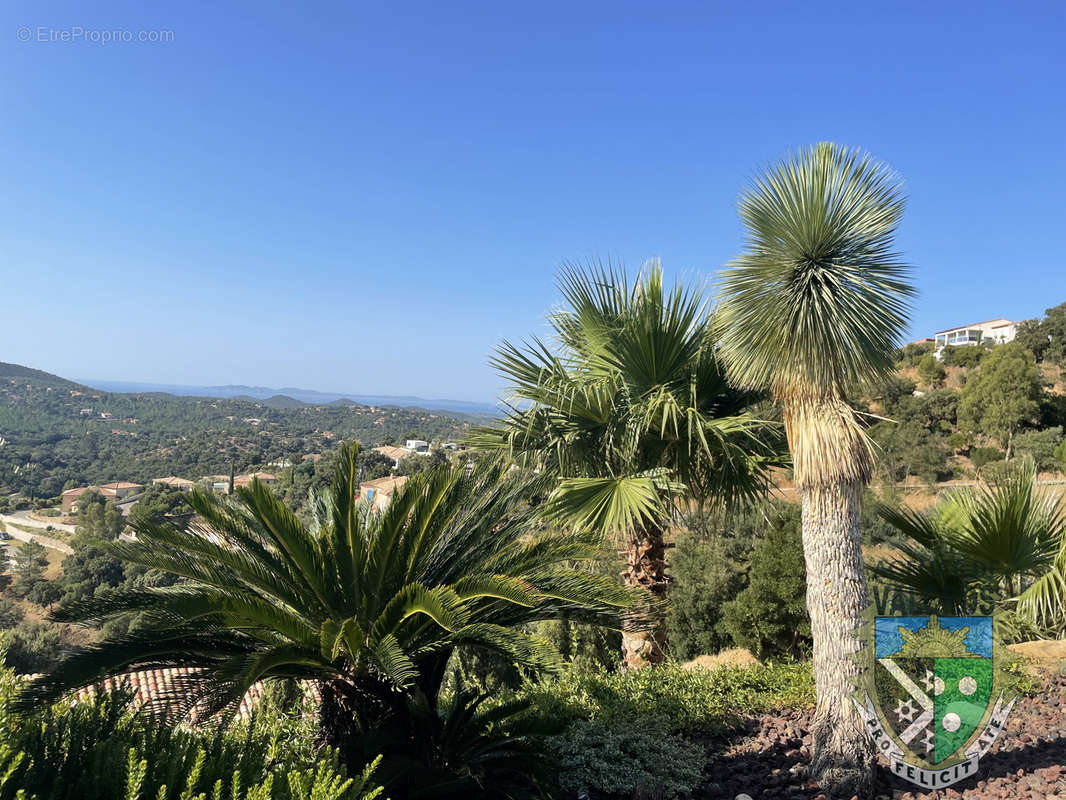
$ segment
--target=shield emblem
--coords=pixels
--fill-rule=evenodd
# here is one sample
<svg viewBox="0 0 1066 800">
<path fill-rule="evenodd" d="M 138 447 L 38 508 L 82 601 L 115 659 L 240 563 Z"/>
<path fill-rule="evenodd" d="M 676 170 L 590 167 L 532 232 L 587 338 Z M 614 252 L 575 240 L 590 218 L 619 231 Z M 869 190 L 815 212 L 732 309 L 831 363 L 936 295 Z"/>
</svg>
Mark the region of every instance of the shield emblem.
<svg viewBox="0 0 1066 800">
<path fill-rule="evenodd" d="M 889 735 L 912 756 L 907 761 L 922 762 L 934 767 L 966 752 L 971 742 L 979 736 L 986 716 L 991 714 L 995 679 L 993 655 L 993 619 L 989 617 L 928 617 L 876 617 L 873 680 L 877 703 Z"/>
</svg>

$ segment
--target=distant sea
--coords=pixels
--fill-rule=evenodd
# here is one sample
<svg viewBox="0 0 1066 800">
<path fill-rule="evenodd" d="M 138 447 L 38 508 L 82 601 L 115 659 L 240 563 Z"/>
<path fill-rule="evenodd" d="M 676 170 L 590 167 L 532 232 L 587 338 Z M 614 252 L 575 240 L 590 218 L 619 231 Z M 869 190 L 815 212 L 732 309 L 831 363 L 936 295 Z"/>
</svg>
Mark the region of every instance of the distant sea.
<svg viewBox="0 0 1066 800">
<path fill-rule="evenodd" d="M 432 399 L 415 396 L 368 395 L 352 393 L 326 392 L 289 387 L 280 388 L 256 387 L 240 385 L 212 386 L 196 386 L 93 379 L 78 379 L 80 383 L 103 391 L 119 393 L 165 393 L 179 396 L 222 397 L 246 396 L 261 399 L 282 395 L 310 404 L 325 404 L 342 399 L 363 405 L 378 406 L 416 407 L 432 410 L 449 411 L 480 415 L 497 415 L 500 409 L 494 404 L 471 401 L 444 399 Z"/>
</svg>

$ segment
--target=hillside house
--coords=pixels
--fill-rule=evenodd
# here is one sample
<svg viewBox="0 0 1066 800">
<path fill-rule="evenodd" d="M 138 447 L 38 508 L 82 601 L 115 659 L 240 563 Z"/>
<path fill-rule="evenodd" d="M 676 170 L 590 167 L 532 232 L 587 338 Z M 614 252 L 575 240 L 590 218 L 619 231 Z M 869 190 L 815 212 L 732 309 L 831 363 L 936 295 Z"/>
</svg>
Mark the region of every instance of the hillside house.
<svg viewBox="0 0 1066 800">
<path fill-rule="evenodd" d="M 114 496 L 117 500 L 121 500 L 125 499 L 131 495 L 138 493 L 144 486 L 140 484 L 128 482 L 115 482 L 102 485 L 100 489 L 105 491 L 114 492 Z"/>
<path fill-rule="evenodd" d="M 98 486 L 79 487 L 66 490 L 61 493 L 61 511 L 65 514 L 76 513 L 78 499 L 87 492 L 95 492 L 108 500 L 119 501 L 133 494 L 144 486 L 139 484 L 124 482 L 119 482 Z"/>
<path fill-rule="evenodd" d="M 410 455 L 410 451 L 402 447 L 387 445 L 375 447 L 372 451 L 380 454 L 393 461 L 393 469 L 398 468 L 400 460 Z"/>
<path fill-rule="evenodd" d="M 101 487 L 95 486 L 88 486 L 69 489 L 61 492 L 61 510 L 63 514 L 77 513 L 77 501 L 83 494 L 90 491 L 94 491 L 109 499 L 114 499 L 114 492 L 105 492 Z"/>
<path fill-rule="evenodd" d="M 174 476 L 166 476 L 168 477 L 157 478 L 153 479 L 152 483 L 160 484 L 182 491 L 191 491 L 195 485 L 194 481 Z"/>
<path fill-rule="evenodd" d="M 995 319 L 944 330 L 934 333 L 935 349 L 940 352 L 945 346 L 960 346 L 977 345 L 985 341 L 991 341 L 997 344 L 1013 341 L 1017 331 L 1017 323 L 1004 318 Z"/>
<path fill-rule="evenodd" d="M 364 482 L 359 485 L 359 495 L 361 499 L 371 504 L 376 510 L 381 511 L 385 509 L 391 501 L 393 496 L 407 481 L 407 476 L 392 476 Z"/>
<path fill-rule="evenodd" d="M 424 440 L 412 439 L 408 439 L 405 443 L 405 449 L 413 452 L 426 453 L 429 451 L 429 442 Z"/>
<path fill-rule="evenodd" d="M 238 487 L 251 485 L 252 481 L 257 479 L 262 483 L 268 486 L 276 485 L 277 481 L 277 477 L 273 474 L 262 472 L 255 472 L 249 474 L 239 475 L 234 478 L 234 486 Z"/>
</svg>

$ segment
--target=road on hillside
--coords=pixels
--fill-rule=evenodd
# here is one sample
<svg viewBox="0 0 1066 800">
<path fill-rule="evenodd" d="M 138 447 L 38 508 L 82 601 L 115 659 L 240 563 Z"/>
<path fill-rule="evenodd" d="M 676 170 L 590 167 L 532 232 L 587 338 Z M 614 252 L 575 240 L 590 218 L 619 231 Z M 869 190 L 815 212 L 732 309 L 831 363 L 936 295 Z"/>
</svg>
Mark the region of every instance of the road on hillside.
<svg viewBox="0 0 1066 800">
<path fill-rule="evenodd" d="M 73 547 L 59 540 L 46 535 L 34 533 L 15 527 L 17 525 L 38 528 L 42 530 L 46 529 L 46 524 L 21 515 L 29 512 L 16 512 L 17 514 L 7 515 L 0 514 L 0 522 L 5 523 L 5 529 L 12 538 L 25 542 L 36 542 L 46 547 L 69 555 L 73 553 Z M 69 530 L 72 534 L 75 527 L 67 525 L 53 525 L 56 529 Z"/>
</svg>

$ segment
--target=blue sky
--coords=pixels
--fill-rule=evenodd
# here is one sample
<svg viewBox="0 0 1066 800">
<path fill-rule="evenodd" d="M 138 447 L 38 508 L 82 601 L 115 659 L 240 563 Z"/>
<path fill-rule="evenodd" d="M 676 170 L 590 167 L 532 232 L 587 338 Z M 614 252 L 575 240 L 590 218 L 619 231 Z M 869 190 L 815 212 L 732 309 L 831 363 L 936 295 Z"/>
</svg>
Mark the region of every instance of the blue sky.
<svg viewBox="0 0 1066 800">
<path fill-rule="evenodd" d="M 302 5 L 278 3 L 6 3 L 0 14 L 0 249 L 0 358 L 72 376 L 193 384 L 235 383 L 488 400 L 501 388 L 485 360 L 497 340 L 544 332 L 543 314 L 557 299 L 553 277 L 562 260 L 662 258 L 667 273 L 707 281 L 742 245 L 734 201 L 751 173 L 791 148 L 827 139 L 867 149 L 905 175 L 910 203 L 897 243 L 917 272 L 913 335 L 992 317 L 1026 318 L 1066 299 L 1066 54 L 1066 3 L 832 3 L 462 2 Z M 102 30 L 173 31 L 169 43 L 101 42 L 84 40 Z"/>
</svg>

